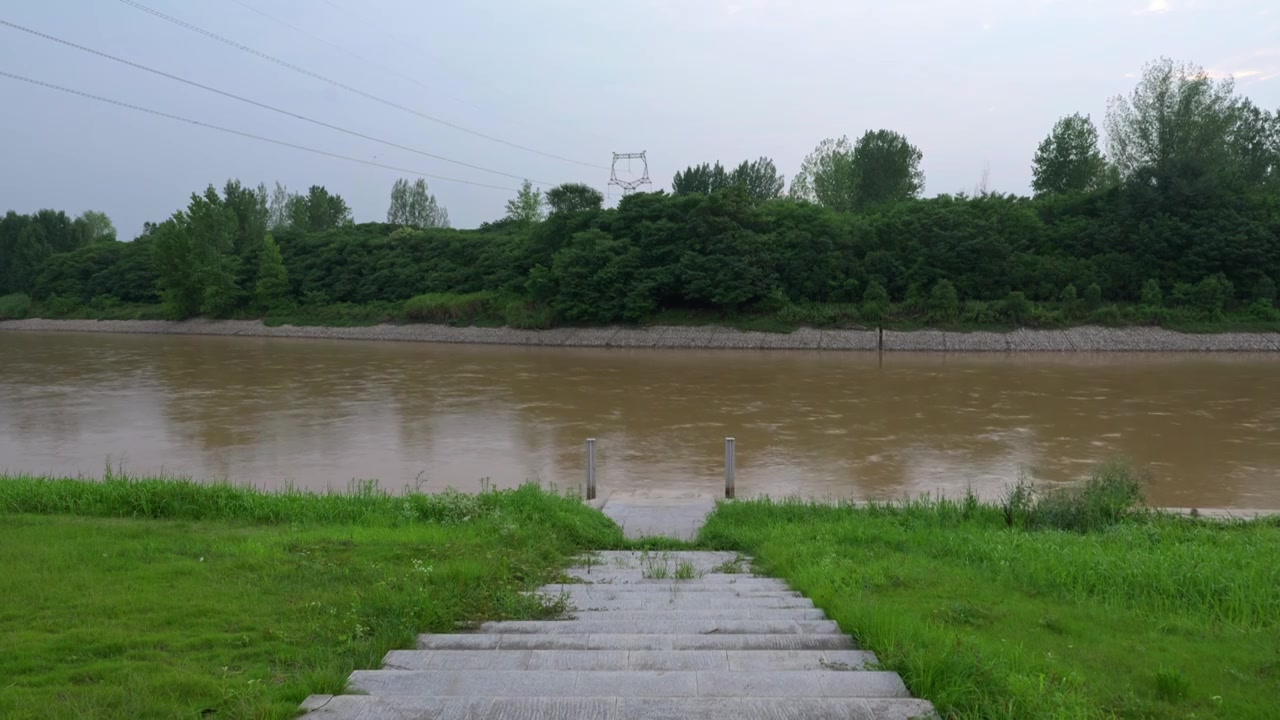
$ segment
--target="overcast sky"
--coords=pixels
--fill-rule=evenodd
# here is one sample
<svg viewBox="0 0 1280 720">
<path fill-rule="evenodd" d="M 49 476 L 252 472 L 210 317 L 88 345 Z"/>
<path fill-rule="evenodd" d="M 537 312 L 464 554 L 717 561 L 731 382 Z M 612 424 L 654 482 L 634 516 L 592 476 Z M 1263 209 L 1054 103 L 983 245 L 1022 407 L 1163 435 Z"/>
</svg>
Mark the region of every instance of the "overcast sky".
<svg viewBox="0 0 1280 720">
<path fill-rule="evenodd" d="M 614 0 L 476 0 L 136 0 L 142 4 L 344 84 L 485 135 L 599 167 L 569 163 L 490 141 L 361 97 L 157 18 L 118 0 L 49 0 L 4 4 L 0 18 L 147 66 L 395 143 L 531 180 L 542 186 L 575 180 L 606 190 L 611 152 L 648 151 L 652 189 L 669 189 L 672 173 L 694 163 L 770 156 L 789 180 L 820 139 L 885 127 L 902 133 L 923 150 L 928 195 L 974 189 L 989 164 L 989 190 L 1028 193 L 1033 150 L 1059 116 L 1079 111 L 1101 122 L 1108 97 L 1131 90 L 1144 63 L 1163 54 L 1236 77 L 1238 89 L 1264 108 L 1280 109 L 1280 6 L 1272 0 Z M 0 210 L 105 210 L 126 239 L 184 205 L 191 192 L 235 177 L 248 184 L 282 182 L 294 191 L 319 183 L 348 199 L 357 221 L 385 220 L 390 187 L 400 173 L 220 133 L 0 77 Z M 0 26 L 0 70 L 288 142 L 402 168 L 511 188 L 520 181 L 370 142 L 244 104 Z M 513 192 L 427 179 L 458 228 L 498 218 Z"/>
</svg>

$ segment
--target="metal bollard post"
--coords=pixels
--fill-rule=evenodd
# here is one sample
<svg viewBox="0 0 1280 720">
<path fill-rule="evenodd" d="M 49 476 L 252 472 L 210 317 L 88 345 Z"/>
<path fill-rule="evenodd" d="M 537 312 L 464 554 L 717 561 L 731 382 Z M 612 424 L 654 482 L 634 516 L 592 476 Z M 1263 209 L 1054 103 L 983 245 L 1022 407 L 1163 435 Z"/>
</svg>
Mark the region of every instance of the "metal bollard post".
<svg viewBox="0 0 1280 720">
<path fill-rule="evenodd" d="M 732 500 L 735 496 L 735 439 L 729 436 L 725 441 L 725 497 Z"/>
<path fill-rule="evenodd" d="M 586 500 L 594 500 L 596 497 L 595 447 L 596 442 L 595 438 L 590 438 L 586 440 Z"/>
</svg>

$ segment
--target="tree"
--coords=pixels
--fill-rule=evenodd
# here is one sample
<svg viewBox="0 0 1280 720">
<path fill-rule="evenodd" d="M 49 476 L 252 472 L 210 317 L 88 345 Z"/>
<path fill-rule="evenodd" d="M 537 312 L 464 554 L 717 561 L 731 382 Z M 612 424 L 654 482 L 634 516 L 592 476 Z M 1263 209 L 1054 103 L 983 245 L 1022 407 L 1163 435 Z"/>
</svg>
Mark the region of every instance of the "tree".
<svg viewBox="0 0 1280 720">
<path fill-rule="evenodd" d="M 855 144 L 850 145 L 847 137 L 824 140 L 804 161 L 792 184 L 791 197 L 810 201 L 834 210 L 846 212 L 864 209 L 876 205 L 918 197 L 924 188 L 924 177 L 920 167 L 923 154 L 902 135 L 888 130 L 867 131 Z"/>
<path fill-rule="evenodd" d="M 542 193 L 534 189 L 531 182 L 526 180 L 522 185 L 516 197 L 506 203 L 506 217 L 512 221 L 528 223 L 539 222 L 544 218 L 544 210 Z"/>
<path fill-rule="evenodd" d="M 1107 173 L 1107 163 L 1098 146 L 1098 133 L 1089 116 L 1076 113 L 1058 120 L 1049 135 L 1040 143 L 1033 161 L 1033 179 L 1032 186 L 1037 195 L 1079 193 L 1099 187 L 1104 183 Z"/>
<path fill-rule="evenodd" d="M 429 194 L 425 180 L 419 178 L 411 185 L 405 178 L 396 181 L 391 192 L 391 200 L 387 216 L 388 223 L 417 228 L 450 228 L 447 210 L 438 203 L 434 195 Z"/>
<path fill-rule="evenodd" d="M 307 195 L 292 195 L 286 204 L 290 228 L 311 232 L 320 232 L 352 224 L 351 211 L 341 196 L 329 193 L 323 186 L 312 185 L 309 189 Z"/>
<path fill-rule="evenodd" d="M 729 176 L 718 161 L 713 165 L 706 163 L 686 168 L 684 172 L 678 172 L 673 176 L 672 195 L 680 195 L 697 194 L 708 195 L 730 185 Z"/>
<path fill-rule="evenodd" d="M 1270 112 L 1259 108 L 1246 98 L 1240 103 L 1229 143 L 1240 180 L 1248 187 L 1280 190 L 1280 111 Z"/>
<path fill-rule="evenodd" d="M 794 199 L 806 200 L 830 209 L 840 211 L 852 211 L 857 185 L 857 179 L 853 161 L 853 149 L 847 137 L 836 139 L 825 139 L 803 161 L 799 173 L 793 178 L 790 194 Z"/>
<path fill-rule="evenodd" d="M 1227 175 L 1233 165 L 1229 143 L 1232 131 L 1237 122 L 1239 104 L 1234 95 L 1234 83 L 1230 78 L 1215 80 L 1199 66 L 1163 58 L 1147 65 L 1139 84 L 1129 96 L 1116 96 L 1109 101 L 1106 119 L 1108 152 L 1123 179 L 1166 193 L 1194 194 L 1203 188 L 1206 181 Z"/>
<path fill-rule="evenodd" d="M 267 230 L 276 231 L 287 229 L 290 224 L 290 202 L 292 197 L 285 186 L 276 181 L 268 202 L 268 211 Z"/>
<path fill-rule="evenodd" d="M 552 214 L 591 211 L 597 211 L 601 209 L 604 199 L 603 194 L 591 186 L 578 183 L 565 183 L 546 191 L 546 200 Z"/>
<path fill-rule="evenodd" d="M 259 257 L 259 265 L 255 293 L 255 299 L 260 309 L 267 311 L 280 307 L 286 303 L 290 290 L 287 272 L 279 248 L 272 235 L 267 234 L 264 239 L 262 251 Z"/>
<path fill-rule="evenodd" d="M 26 224 L 18 233 L 12 251 L 9 269 L 9 291 L 16 292 L 30 293 L 34 287 L 40 265 L 54 252 L 49 240 L 45 226 L 33 221 Z"/>
<path fill-rule="evenodd" d="M 116 240 L 117 233 L 111 220 L 105 213 L 87 210 L 73 221 L 73 226 L 78 238 L 78 246 L 83 246 L 101 242 Z"/>
<path fill-rule="evenodd" d="M 239 305 L 243 295 L 235 281 L 240 259 L 233 254 L 238 221 L 233 210 L 227 207 L 214 188 L 210 185 L 203 195 L 193 194 L 187 210 L 178 212 L 155 230 L 152 249 L 162 300 L 169 315 L 175 319 L 183 319 L 197 314 L 224 315 Z"/>
<path fill-rule="evenodd" d="M 871 206 L 910 199 L 918 197 L 924 189 L 924 177 L 920 167 L 923 153 L 900 134 L 889 130 L 876 130 L 865 133 L 852 148 L 852 173 L 856 180 L 854 205 L 855 209 L 863 209 Z"/>
<path fill-rule="evenodd" d="M 223 192 L 223 206 L 232 212 L 236 225 L 233 241 L 234 252 L 243 257 L 260 249 L 268 228 L 270 213 L 266 187 L 262 183 L 256 188 L 245 187 L 238 179 L 226 181 Z"/>
<path fill-rule="evenodd" d="M 782 196 L 785 185 L 785 177 L 778 172 L 771 158 L 761 157 L 753 161 L 745 161 L 732 171 L 727 178 L 730 185 L 743 187 L 751 199 L 758 202 L 775 199 Z"/>
</svg>

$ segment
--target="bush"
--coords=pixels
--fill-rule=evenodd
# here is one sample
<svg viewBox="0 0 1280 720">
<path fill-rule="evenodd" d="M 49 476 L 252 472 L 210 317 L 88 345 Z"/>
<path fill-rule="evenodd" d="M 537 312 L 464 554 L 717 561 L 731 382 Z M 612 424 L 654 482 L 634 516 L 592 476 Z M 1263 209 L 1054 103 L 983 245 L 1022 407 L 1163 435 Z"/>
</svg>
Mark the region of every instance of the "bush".
<svg viewBox="0 0 1280 720">
<path fill-rule="evenodd" d="M 1227 303 L 1229 297 L 1232 293 L 1232 289 L 1227 281 L 1219 275 L 1207 276 L 1195 285 L 1191 297 L 1192 307 L 1211 317 L 1217 317 L 1221 315 Z"/>
<path fill-rule="evenodd" d="M 550 307 L 545 304 L 521 298 L 508 301 L 504 308 L 502 318 L 506 326 L 519 329 L 545 329 L 551 327 L 555 321 L 554 313 Z"/>
<path fill-rule="evenodd" d="M 1078 300 L 1078 292 L 1076 286 L 1073 284 L 1068 284 L 1062 291 L 1059 296 L 1059 301 L 1066 305 L 1073 306 Z"/>
<path fill-rule="evenodd" d="M 930 320 L 936 322 L 953 322 L 959 314 L 960 308 L 959 298 L 955 286 L 948 280 L 944 279 L 938 281 L 934 286 L 931 292 L 928 303 L 928 315 Z"/>
<path fill-rule="evenodd" d="M 493 295 L 487 291 L 469 294 L 435 293 L 421 295 L 411 298 L 404 303 L 404 314 L 409 319 L 424 322 L 456 324 L 461 323 L 471 323 L 482 317 L 493 313 Z"/>
<path fill-rule="evenodd" d="M 1254 300 L 1264 302 L 1273 307 L 1277 296 L 1277 288 L 1275 282 L 1269 277 L 1265 276 L 1255 285 L 1254 294 Z"/>
<path fill-rule="evenodd" d="M 1057 489 L 1038 496 L 1029 512 L 1025 513 L 1025 520 L 1030 527 L 1081 532 L 1097 531 L 1116 524 L 1128 516 L 1143 510 L 1146 477 L 1128 463 L 1121 461 L 1111 461 L 1097 468 L 1082 486 Z"/>
<path fill-rule="evenodd" d="M 3 296 L 0 296 L 0 320 L 4 320 L 19 319 L 27 317 L 30 312 L 31 306 L 31 301 L 30 297 L 22 293 L 17 293 Z"/>
<path fill-rule="evenodd" d="M 864 293 L 861 314 L 867 321 L 875 323 L 883 320 L 889 308 L 889 296 L 883 285 L 876 281 L 872 281 Z"/>
<path fill-rule="evenodd" d="M 1151 308 L 1158 308 L 1163 307 L 1164 303 L 1163 295 L 1159 282 L 1153 279 L 1149 279 L 1144 283 L 1141 293 L 1141 304 L 1146 307 Z"/>
<path fill-rule="evenodd" d="M 1032 306 L 1023 292 L 1018 291 L 1012 291 L 1003 302 L 1002 313 L 1006 320 L 1015 324 L 1025 324 L 1031 315 Z"/>
<path fill-rule="evenodd" d="M 1099 309 L 1102 305 L 1102 294 L 1100 286 L 1096 283 L 1092 283 L 1086 289 L 1084 295 L 1084 306 L 1087 311 L 1093 312 Z"/>
<path fill-rule="evenodd" d="M 858 324 L 860 317 L 858 305 L 851 303 L 807 303 L 789 305 L 778 313 L 778 318 L 786 323 L 801 327 L 842 327 Z"/>
</svg>

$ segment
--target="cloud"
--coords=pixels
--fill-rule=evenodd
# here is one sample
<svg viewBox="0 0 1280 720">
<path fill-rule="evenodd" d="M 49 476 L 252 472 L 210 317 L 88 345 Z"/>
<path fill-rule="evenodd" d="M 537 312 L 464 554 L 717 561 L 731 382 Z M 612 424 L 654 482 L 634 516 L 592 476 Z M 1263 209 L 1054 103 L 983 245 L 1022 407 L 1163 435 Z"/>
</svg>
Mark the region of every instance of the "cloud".
<svg viewBox="0 0 1280 720">
<path fill-rule="evenodd" d="M 1146 13 L 1152 13 L 1157 14 L 1167 12 L 1169 8 L 1168 0 L 1150 0 L 1145 10 Z"/>
</svg>

